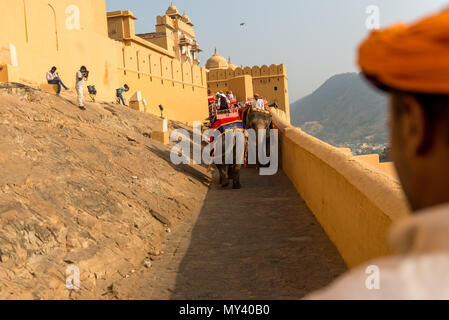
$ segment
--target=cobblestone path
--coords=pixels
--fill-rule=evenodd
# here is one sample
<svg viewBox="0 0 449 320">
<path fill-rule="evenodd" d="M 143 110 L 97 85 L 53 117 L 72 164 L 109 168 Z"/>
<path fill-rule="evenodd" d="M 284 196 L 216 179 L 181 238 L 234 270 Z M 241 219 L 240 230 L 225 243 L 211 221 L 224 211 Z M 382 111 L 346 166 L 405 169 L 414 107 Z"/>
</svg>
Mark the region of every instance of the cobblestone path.
<svg viewBox="0 0 449 320">
<path fill-rule="evenodd" d="M 139 270 L 130 278 L 126 279 L 127 295 L 120 294 L 120 298 L 144 299 L 297 299 L 326 285 L 347 269 L 338 252 L 283 172 L 273 176 L 259 176 L 255 168 L 247 168 L 242 171 L 241 181 L 243 186 L 242 190 L 220 189 L 215 181 L 201 210 L 187 219 L 172 231 L 164 243 L 163 253 L 154 260 L 151 268 Z"/>
</svg>

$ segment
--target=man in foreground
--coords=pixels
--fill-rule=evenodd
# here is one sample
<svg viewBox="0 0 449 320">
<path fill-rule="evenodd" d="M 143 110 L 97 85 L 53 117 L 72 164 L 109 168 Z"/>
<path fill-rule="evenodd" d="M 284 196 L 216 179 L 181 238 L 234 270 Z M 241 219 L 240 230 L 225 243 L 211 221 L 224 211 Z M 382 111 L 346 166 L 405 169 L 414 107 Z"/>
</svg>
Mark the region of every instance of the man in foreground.
<svg viewBox="0 0 449 320">
<path fill-rule="evenodd" d="M 391 155 L 396 167 L 402 185 L 413 212 L 412 216 L 401 221 L 394 226 L 391 233 L 391 244 L 396 249 L 397 255 L 373 261 L 351 271 L 339 279 L 328 288 L 311 295 L 308 299 L 449 299 L 449 121 L 449 10 L 423 20 L 411 26 L 395 26 L 385 30 L 374 31 L 366 41 L 361 45 L 359 53 L 359 64 L 364 75 L 376 86 L 390 95 L 390 115 Z M 365 273 L 367 266 L 375 266 L 379 273 L 378 285 L 369 286 L 370 274 Z"/>
<path fill-rule="evenodd" d="M 78 72 L 77 70 L 76 77 L 76 89 L 78 100 L 78 104 L 80 109 L 82 110 L 86 110 L 84 104 L 83 97 L 84 99 L 84 81 L 88 79 L 89 72 L 88 72 L 86 67 L 82 66 Z"/>
<path fill-rule="evenodd" d="M 57 72 L 56 73 L 57 68 L 54 66 L 53 66 L 50 71 L 47 72 L 46 77 L 48 84 L 56 84 L 58 87 L 57 91 L 57 95 L 60 95 L 61 90 L 61 86 L 64 87 L 65 90 L 69 90 L 68 89 L 64 84 L 60 78 Z"/>
</svg>

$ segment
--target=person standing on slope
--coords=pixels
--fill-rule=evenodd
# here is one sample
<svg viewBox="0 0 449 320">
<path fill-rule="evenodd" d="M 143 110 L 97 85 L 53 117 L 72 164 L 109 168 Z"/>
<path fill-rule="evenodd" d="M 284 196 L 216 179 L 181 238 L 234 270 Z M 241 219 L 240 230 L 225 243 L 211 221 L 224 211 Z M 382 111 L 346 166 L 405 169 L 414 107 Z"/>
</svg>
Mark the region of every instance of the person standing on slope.
<svg viewBox="0 0 449 320">
<path fill-rule="evenodd" d="M 89 74 L 89 72 L 85 66 L 82 66 L 78 72 L 77 70 L 76 77 L 76 89 L 78 101 L 79 108 L 82 110 L 86 110 L 85 108 L 83 98 L 84 100 L 84 83 L 86 79 L 87 81 Z"/>
</svg>

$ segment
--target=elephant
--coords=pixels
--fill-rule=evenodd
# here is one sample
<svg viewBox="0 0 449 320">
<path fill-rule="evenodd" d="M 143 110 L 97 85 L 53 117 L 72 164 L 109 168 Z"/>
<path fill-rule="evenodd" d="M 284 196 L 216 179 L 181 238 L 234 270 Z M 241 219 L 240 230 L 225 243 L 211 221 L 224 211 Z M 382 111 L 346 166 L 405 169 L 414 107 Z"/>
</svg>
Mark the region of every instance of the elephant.
<svg viewBox="0 0 449 320">
<path fill-rule="evenodd" d="M 244 158 L 244 152 L 246 145 L 246 141 L 243 132 L 240 136 L 233 131 L 230 131 L 225 133 L 222 137 L 221 144 L 221 164 L 214 163 L 219 172 L 220 176 L 220 184 L 222 188 L 226 187 L 230 184 L 229 180 L 232 180 L 233 184 L 232 189 L 241 189 L 240 176 L 240 171 L 242 167 Z M 226 158 L 231 158 L 229 154 L 232 151 L 232 164 L 228 163 L 231 162 Z"/>
<path fill-rule="evenodd" d="M 268 111 L 262 110 L 258 110 L 250 107 L 245 113 L 247 114 L 244 115 L 246 122 L 245 120 L 246 129 L 253 129 L 256 134 L 256 141 L 259 141 L 259 130 L 266 130 L 266 137 L 267 141 L 266 146 L 266 153 L 269 157 L 270 149 L 270 131 L 272 124 L 272 114 Z M 257 157 L 257 164 L 259 167 L 259 160 Z M 256 150 L 258 150 L 259 145 L 257 143 Z"/>
</svg>

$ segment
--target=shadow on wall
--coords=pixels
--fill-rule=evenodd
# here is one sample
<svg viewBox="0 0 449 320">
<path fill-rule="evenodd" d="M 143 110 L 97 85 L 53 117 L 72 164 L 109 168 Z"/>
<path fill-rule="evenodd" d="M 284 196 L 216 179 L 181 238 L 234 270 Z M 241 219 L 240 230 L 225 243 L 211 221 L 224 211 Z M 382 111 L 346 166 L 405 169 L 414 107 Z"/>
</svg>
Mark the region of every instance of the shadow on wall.
<svg viewBox="0 0 449 320">
<path fill-rule="evenodd" d="M 222 190 L 216 182 L 218 177 L 214 177 L 215 182 L 209 191 L 192 231 L 190 245 L 176 249 L 178 255 L 184 254 L 184 258 L 179 266 L 175 289 L 170 299 L 298 299 L 317 289 L 324 287 L 347 269 L 338 252 L 283 172 L 273 176 L 259 176 L 254 168 L 246 168 L 241 171 L 243 188 L 238 191 L 230 189 Z"/>
</svg>

